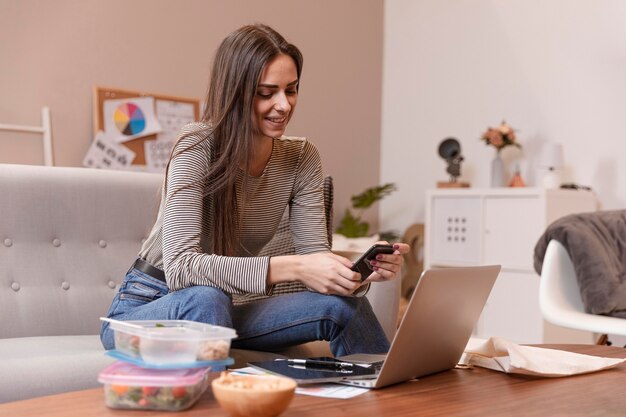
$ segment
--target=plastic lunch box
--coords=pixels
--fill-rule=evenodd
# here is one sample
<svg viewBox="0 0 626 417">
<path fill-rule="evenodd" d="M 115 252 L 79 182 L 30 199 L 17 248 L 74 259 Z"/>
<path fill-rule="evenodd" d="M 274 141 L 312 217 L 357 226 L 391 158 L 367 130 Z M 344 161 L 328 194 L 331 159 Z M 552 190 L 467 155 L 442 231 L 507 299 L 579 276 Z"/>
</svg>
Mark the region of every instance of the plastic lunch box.
<svg viewBox="0 0 626 417">
<path fill-rule="evenodd" d="M 191 407 L 208 387 L 208 373 L 211 368 L 181 369 L 163 370 L 145 369 L 129 363 L 118 361 L 105 368 L 99 375 L 98 381 L 104 384 L 106 406 L 113 408 L 174 411 L 179 411 Z"/>
<path fill-rule="evenodd" d="M 158 365 L 170 365 L 185 364 L 197 361 L 216 361 L 227 359 L 229 355 L 231 340 L 237 336 L 234 329 L 191 321 L 179 320 L 144 320 L 140 321 L 122 321 L 109 324 L 114 331 L 115 347 L 117 351 L 124 355 L 134 358 L 138 358 L 147 363 Z"/>
</svg>

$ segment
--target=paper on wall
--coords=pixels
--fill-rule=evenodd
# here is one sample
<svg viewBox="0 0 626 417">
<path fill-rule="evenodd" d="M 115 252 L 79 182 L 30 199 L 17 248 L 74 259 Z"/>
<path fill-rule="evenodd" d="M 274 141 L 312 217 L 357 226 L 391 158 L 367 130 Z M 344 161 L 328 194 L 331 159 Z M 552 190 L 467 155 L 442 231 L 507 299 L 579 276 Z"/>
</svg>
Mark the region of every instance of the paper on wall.
<svg viewBox="0 0 626 417">
<path fill-rule="evenodd" d="M 174 143 L 174 141 L 160 140 L 155 140 L 144 141 L 144 155 L 146 162 L 147 171 L 163 173 L 167 165 Z"/>
<path fill-rule="evenodd" d="M 195 121 L 194 107 L 192 104 L 158 99 L 160 100 L 156 100 L 156 115 L 162 129 L 157 136 L 157 140 L 175 142 L 179 133 L 180 129 L 186 125 Z"/>
<path fill-rule="evenodd" d="M 161 132 L 162 128 L 156 116 L 155 109 L 155 101 L 154 97 L 138 97 L 134 98 L 118 99 L 105 100 L 103 104 L 104 124 L 104 128 L 108 138 L 117 143 L 121 143 L 144 136 Z"/>
<path fill-rule="evenodd" d="M 83 165 L 91 168 L 114 169 L 127 169 L 131 164 L 135 157 L 135 153 L 124 146 L 117 143 L 109 138 L 103 131 L 99 131 L 94 139 L 83 160 Z"/>
<path fill-rule="evenodd" d="M 144 142 L 144 152 L 147 170 L 151 172 L 164 172 L 172 150 L 175 144 L 180 131 L 184 126 L 195 121 L 195 116 L 194 107 L 192 104 L 160 99 L 156 101 L 156 116 L 162 129 L 155 141 L 148 141 Z"/>
</svg>

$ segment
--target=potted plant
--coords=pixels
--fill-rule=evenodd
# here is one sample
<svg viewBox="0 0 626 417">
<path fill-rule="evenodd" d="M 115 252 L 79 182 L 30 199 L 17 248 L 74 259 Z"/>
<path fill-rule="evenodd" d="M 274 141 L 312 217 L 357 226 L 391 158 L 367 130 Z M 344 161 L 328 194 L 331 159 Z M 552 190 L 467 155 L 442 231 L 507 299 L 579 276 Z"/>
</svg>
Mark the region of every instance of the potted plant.
<svg viewBox="0 0 626 417">
<path fill-rule="evenodd" d="M 366 221 L 362 220 L 362 216 L 365 211 L 375 203 L 396 190 L 395 183 L 387 183 L 382 185 L 371 187 L 366 189 L 362 192 L 351 197 L 351 208 L 347 208 L 336 231 L 333 248 L 350 251 L 359 251 L 367 247 L 374 242 L 380 240 L 395 240 L 398 236 L 390 232 L 372 235 L 370 231 L 370 225 Z"/>
</svg>

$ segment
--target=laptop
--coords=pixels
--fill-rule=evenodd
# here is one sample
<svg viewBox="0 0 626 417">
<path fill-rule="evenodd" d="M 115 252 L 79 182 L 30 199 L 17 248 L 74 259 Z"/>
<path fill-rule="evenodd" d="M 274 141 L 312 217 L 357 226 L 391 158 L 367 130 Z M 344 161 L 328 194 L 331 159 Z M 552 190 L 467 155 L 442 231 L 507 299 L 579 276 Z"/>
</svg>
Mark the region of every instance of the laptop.
<svg viewBox="0 0 626 417">
<path fill-rule="evenodd" d="M 383 355 L 355 354 L 328 360 L 354 363 L 354 367 L 321 368 L 292 365 L 288 360 L 249 362 L 250 366 L 272 373 L 289 376 L 301 384 L 325 382 L 333 382 L 369 388 L 380 388 L 454 368 L 460 359 L 501 269 L 500 265 L 461 267 L 431 269 L 424 271 L 413 294 L 387 354 Z"/>
</svg>

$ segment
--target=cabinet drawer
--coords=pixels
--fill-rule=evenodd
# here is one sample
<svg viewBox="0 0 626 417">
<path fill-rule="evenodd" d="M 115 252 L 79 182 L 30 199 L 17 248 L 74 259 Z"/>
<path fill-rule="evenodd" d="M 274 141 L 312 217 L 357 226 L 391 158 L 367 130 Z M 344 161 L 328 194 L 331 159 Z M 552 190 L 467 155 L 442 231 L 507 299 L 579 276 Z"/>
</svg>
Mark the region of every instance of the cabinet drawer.
<svg viewBox="0 0 626 417">
<path fill-rule="evenodd" d="M 543 320 L 539 306 L 538 294 L 539 290 L 539 278 L 536 274 L 526 273 L 501 272 L 491 292 L 477 326 L 476 337 L 487 338 L 494 336 L 502 337 L 517 343 L 543 343 Z"/>
<path fill-rule="evenodd" d="M 484 242 L 485 264 L 502 264 L 503 268 L 533 271 L 533 255 L 534 247 L 544 228 L 544 216 L 543 201 L 537 197 L 530 196 L 526 197 L 509 198 L 489 197 L 484 199 L 484 216 L 485 232 Z"/>
<path fill-rule="evenodd" d="M 438 197 L 432 199 L 431 211 L 430 252 L 430 260 L 432 265 L 480 264 L 482 253 L 481 242 L 482 228 L 481 201 L 480 197 L 470 198 Z"/>
</svg>

